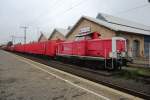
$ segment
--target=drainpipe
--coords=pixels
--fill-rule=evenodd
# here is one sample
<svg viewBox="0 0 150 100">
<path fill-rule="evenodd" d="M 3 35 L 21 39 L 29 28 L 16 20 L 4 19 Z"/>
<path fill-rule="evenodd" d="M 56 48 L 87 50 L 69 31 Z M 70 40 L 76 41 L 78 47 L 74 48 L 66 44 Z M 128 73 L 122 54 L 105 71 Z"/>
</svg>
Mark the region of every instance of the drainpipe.
<svg viewBox="0 0 150 100">
<path fill-rule="evenodd" d="M 148 56 L 149 62 L 149 68 L 150 66 L 150 42 L 149 45 L 149 58 Z"/>
</svg>

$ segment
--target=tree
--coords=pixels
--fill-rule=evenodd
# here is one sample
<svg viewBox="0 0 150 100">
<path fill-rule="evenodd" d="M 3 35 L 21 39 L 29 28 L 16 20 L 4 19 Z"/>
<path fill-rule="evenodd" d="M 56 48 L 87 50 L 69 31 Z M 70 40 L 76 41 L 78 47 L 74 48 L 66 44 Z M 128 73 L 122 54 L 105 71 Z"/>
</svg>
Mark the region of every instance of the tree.
<svg viewBox="0 0 150 100">
<path fill-rule="evenodd" d="M 7 46 L 12 46 L 13 45 L 12 41 L 9 41 L 7 44 Z"/>
</svg>

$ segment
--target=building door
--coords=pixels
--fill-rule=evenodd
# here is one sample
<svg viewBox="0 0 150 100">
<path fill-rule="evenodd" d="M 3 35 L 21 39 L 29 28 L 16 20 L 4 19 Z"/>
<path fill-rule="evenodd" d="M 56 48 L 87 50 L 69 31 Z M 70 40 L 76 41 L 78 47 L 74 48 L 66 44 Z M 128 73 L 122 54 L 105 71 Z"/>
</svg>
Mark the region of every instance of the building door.
<svg viewBox="0 0 150 100">
<path fill-rule="evenodd" d="M 126 39 L 126 41 L 127 53 L 128 57 L 132 57 L 131 50 L 130 43 L 129 39 Z"/>
<path fill-rule="evenodd" d="M 139 49 L 140 45 L 140 44 L 138 40 L 134 40 L 133 43 L 133 52 L 132 50 L 133 57 L 139 57 L 139 53 L 140 47 Z"/>
<path fill-rule="evenodd" d="M 150 36 L 144 36 L 144 54 L 146 58 L 150 58 Z"/>
</svg>

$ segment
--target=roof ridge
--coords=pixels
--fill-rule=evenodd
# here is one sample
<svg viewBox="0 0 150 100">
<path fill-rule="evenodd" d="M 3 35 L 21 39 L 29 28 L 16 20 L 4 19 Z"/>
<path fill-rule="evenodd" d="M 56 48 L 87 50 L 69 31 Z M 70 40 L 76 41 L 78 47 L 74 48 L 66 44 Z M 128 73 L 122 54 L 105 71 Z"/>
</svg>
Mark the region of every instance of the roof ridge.
<svg viewBox="0 0 150 100">
<path fill-rule="evenodd" d="M 123 26 L 129 27 L 142 30 L 146 31 L 150 31 L 150 30 L 146 30 L 142 28 L 139 28 L 127 25 L 121 24 L 119 24 L 114 22 L 106 21 L 109 23 L 115 24 Z M 98 20 L 100 20 L 99 18 Z"/>
<path fill-rule="evenodd" d="M 150 31 L 150 26 L 143 24 L 130 20 L 124 18 L 118 17 L 108 14 L 102 13 L 98 13 L 97 17 L 95 18 L 101 20 L 102 20 L 106 22 L 108 22 L 114 24 L 120 25 L 128 27 L 142 30 L 146 31 Z M 128 22 L 132 24 L 130 25 L 124 22 Z M 106 20 L 103 20 L 104 19 Z"/>
</svg>

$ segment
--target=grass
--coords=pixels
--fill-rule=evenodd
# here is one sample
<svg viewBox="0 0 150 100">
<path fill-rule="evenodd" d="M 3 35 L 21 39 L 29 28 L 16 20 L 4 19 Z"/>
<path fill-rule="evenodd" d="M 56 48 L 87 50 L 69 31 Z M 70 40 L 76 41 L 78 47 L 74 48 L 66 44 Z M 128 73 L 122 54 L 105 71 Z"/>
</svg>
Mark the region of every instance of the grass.
<svg viewBox="0 0 150 100">
<path fill-rule="evenodd" d="M 150 77 L 150 69 L 140 69 L 142 70 L 138 70 L 138 74 L 143 76 L 147 76 Z"/>
<path fill-rule="evenodd" d="M 123 69 L 115 76 L 118 77 L 128 79 L 134 79 L 134 80 L 139 78 L 140 77 L 145 77 L 143 78 L 149 77 L 150 79 L 150 69 L 142 68 L 130 68 L 128 67 Z"/>
</svg>

